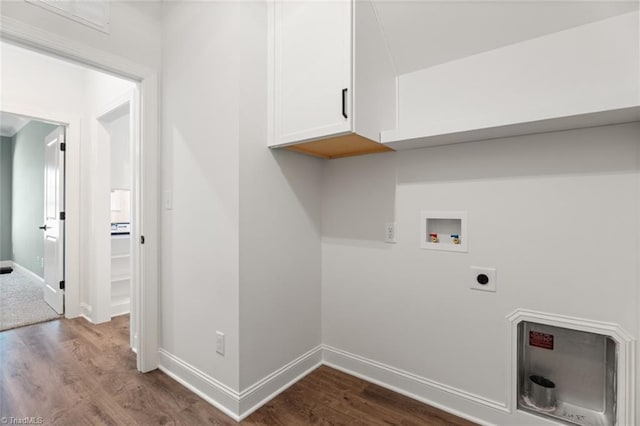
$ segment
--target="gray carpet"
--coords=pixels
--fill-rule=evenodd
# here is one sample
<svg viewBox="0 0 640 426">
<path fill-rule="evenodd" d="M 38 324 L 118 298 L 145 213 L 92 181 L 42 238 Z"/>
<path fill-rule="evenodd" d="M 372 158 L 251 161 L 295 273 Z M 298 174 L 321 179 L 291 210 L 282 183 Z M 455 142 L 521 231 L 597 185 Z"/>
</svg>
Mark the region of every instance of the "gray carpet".
<svg viewBox="0 0 640 426">
<path fill-rule="evenodd" d="M 20 270 L 15 269 L 11 274 L 0 274 L 0 331 L 51 320 L 61 317 L 44 301 L 43 292 L 43 285 Z"/>
</svg>

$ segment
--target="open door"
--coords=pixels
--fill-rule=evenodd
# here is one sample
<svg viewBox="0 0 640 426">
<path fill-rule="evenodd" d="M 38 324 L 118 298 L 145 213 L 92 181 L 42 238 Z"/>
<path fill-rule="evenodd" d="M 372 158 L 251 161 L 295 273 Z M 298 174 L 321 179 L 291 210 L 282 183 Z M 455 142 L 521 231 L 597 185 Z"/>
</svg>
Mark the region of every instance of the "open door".
<svg viewBox="0 0 640 426">
<path fill-rule="evenodd" d="M 44 232 L 44 299 L 57 313 L 62 314 L 64 310 L 64 219 L 62 212 L 64 212 L 64 150 L 65 130 L 64 126 L 59 126 L 45 138 L 45 168 L 44 197 L 45 203 L 44 224 L 41 228 Z"/>
</svg>

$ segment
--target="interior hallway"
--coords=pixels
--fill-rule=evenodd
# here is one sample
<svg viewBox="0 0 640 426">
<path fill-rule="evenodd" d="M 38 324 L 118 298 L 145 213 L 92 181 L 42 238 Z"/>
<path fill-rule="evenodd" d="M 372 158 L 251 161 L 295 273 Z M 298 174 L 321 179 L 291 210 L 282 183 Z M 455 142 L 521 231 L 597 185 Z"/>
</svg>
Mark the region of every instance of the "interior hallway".
<svg viewBox="0 0 640 426">
<path fill-rule="evenodd" d="M 11 330 L 0 333 L 0 418 L 42 417 L 43 424 L 102 424 L 119 425 L 140 424 L 231 425 L 236 423 L 221 412 L 158 370 L 145 374 L 136 372 L 135 355 L 129 348 L 129 317 L 123 314 L 107 324 L 93 325 L 82 319 L 64 319 Z M 294 425 L 317 424 L 346 425 L 471 425 L 471 423 L 398 394 L 324 366 L 319 368 L 284 392 L 243 421 L 242 425 Z"/>
</svg>

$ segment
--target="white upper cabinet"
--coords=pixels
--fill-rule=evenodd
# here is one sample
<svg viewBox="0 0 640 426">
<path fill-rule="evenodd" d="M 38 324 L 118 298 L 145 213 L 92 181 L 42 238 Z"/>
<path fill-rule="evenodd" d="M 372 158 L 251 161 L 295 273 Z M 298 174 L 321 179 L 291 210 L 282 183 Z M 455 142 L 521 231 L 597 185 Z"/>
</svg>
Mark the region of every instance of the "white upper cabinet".
<svg viewBox="0 0 640 426">
<path fill-rule="evenodd" d="M 271 134 L 270 147 L 283 147 L 313 155 L 330 158 L 374 152 L 389 151 L 387 147 L 379 143 L 382 126 L 387 130 L 395 128 L 395 74 L 371 2 L 333 1 L 276 1 L 271 4 L 270 35 L 270 108 Z"/>
<path fill-rule="evenodd" d="M 329 158 L 431 146 L 611 124 L 640 120 L 640 39 L 638 35 L 639 9 L 635 2 L 451 2 L 360 0 L 271 0 L 269 28 L 269 145 Z"/>
<path fill-rule="evenodd" d="M 351 60 L 351 4 L 345 1 L 319 2 L 288 1 L 275 3 L 274 49 L 275 57 L 275 114 L 277 118 L 275 125 L 277 144 L 283 144 L 348 132 L 352 129 L 350 106 L 352 65 Z"/>
</svg>

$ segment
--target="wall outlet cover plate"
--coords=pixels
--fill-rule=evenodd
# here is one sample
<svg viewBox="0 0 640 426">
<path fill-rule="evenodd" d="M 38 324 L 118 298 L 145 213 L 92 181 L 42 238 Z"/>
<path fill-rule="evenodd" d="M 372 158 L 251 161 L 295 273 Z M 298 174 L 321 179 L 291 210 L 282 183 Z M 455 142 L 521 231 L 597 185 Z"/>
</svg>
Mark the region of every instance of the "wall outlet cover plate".
<svg viewBox="0 0 640 426">
<path fill-rule="evenodd" d="M 496 292 L 497 288 L 497 273 L 495 268 L 471 266 L 470 288 L 476 290 L 492 292 Z"/>
<path fill-rule="evenodd" d="M 385 229 L 384 242 L 387 243 L 396 243 L 396 226 L 397 226 L 395 222 L 391 222 L 389 223 L 385 223 Z"/>
</svg>

